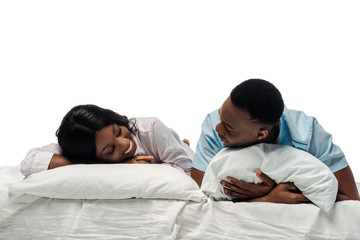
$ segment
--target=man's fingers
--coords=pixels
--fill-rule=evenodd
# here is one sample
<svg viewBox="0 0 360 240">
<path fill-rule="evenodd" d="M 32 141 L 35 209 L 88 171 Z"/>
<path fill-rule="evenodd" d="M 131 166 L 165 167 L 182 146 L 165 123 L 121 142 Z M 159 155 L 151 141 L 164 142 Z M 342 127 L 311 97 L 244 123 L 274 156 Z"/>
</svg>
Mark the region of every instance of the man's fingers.
<svg viewBox="0 0 360 240">
<path fill-rule="evenodd" d="M 236 179 L 232 177 L 226 177 L 227 181 L 225 180 L 224 180 L 220 183 L 225 186 L 234 192 L 241 194 L 242 198 L 254 198 L 258 197 L 263 196 L 269 193 L 276 185 L 270 178 L 269 179 L 265 179 L 266 178 L 268 178 L 265 174 L 260 175 L 264 175 L 264 179 L 268 182 L 269 185 L 262 183 L 256 184 L 258 183 L 250 183 L 240 180 Z M 238 196 L 234 194 L 233 194 L 233 196 Z"/>
<path fill-rule="evenodd" d="M 296 186 L 295 184 L 291 182 L 286 182 L 288 183 L 282 183 L 278 185 L 283 185 L 284 189 L 286 189 L 292 197 L 294 199 L 298 202 L 309 202 L 309 199 L 304 196 L 301 192 Z"/>
<path fill-rule="evenodd" d="M 236 192 L 229 189 L 224 188 L 224 192 L 228 195 L 229 195 L 237 199 L 247 199 L 248 197 L 247 195 Z"/>
<path fill-rule="evenodd" d="M 256 169 L 256 176 L 261 180 L 262 180 L 265 185 L 271 186 L 275 186 L 276 184 L 276 182 L 270 178 L 259 169 Z"/>
<path fill-rule="evenodd" d="M 244 181 L 239 180 L 232 177 L 227 177 L 227 180 L 238 187 L 242 189 L 252 189 L 250 188 L 254 185 L 249 183 L 248 183 Z"/>
<path fill-rule="evenodd" d="M 224 187 L 224 191 L 225 193 L 235 197 L 243 198 L 247 198 L 248 196 L 248 191 L 245 189 L 243 189 L 228 182 L 223 180 L 221 183 Z"/>
<path fill-rule="evenodd" d="M 289 183 L 283 183 L 286 187 L 288 191 L 294 192 L 297 193 L 301 193 L 301 191 L 297 188 L 295 184 L 291 182 L 287 182 Z"/>
</svg>

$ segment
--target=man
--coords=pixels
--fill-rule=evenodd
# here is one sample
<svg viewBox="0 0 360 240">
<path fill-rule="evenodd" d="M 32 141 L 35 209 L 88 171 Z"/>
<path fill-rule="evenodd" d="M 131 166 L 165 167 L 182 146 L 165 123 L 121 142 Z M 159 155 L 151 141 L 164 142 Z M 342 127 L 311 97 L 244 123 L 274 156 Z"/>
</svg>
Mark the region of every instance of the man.
<svg viewBox="0 0 360 240">
<path fill-rule="evenodd" d="M 346 200 L 360 200 L 352 172 L 341 149 L 336 145 L 332 143 L 332 136 L 323 129 L 315 118 L 307 116 L 302 112 L 286 109 L 280 92 L 274 85 L 267 81 L 259 79 L 250 79 L 235 87 L 220 109 L 208 114 L 202 125 L 202 130 L 193 162 L 191 175 L 200 187 L 207 166 L 213 157 L 222 149 L 226 147 L 245 147 L 259 143 L 272 143 L 291 146 L 309 152 L 329 167 L 337 178 L 339 186 L 338 190 L 337 201 Z M 256 174 L 264 182 L 260 184 L 247 183 L 228 176 L 228 181 L 222 181 L 226 193 L 241 200 L 252 201 L 261 201 L 283 203 L 299 203 L 308 201 L 297 189 L 292 183 L 284 183 L 278 184 L 257 169 Z"/>
</svg>

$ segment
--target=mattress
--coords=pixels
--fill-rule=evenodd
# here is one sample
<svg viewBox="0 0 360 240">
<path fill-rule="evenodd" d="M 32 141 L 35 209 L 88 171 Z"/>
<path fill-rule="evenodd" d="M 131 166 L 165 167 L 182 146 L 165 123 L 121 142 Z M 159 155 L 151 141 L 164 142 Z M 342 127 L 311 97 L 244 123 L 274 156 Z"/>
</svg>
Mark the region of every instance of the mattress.
<svg viewBox="0 0 360 240">
<path fill-rule="evenodd" d="M 0 167 L 0 239 L 125 239 L 251 239 L 360 239 L 360 201 L 348 201 L 336 202 L 330 211 L 326 212 L 313 204 L 295 204 L 253 203 L 225 201 L 213 201 L 210 197 L 198 202 L 189 200 L 144 198 L 122 199 L 62 199 L 42 197 L 27 194 L 11 195 L 8 191 L 10 185 L 22 179 L 17 166 Z"/>
</svg>

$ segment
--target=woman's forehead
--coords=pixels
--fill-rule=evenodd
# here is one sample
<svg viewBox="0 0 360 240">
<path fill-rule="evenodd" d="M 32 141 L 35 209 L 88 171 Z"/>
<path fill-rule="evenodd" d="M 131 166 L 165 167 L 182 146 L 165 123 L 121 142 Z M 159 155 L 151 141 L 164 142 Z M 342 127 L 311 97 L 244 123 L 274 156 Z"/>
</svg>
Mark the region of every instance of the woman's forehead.
<svg viewBox="0 0 360 240">
<path fill-rule="evenodd" d="M 96 131 L 95 136 L 95 144 L 97 148 L 97 150 L 103 146 L 101 145 L 107 144 L 105 143 L 111 140 L 115 130 L 115 124 L 113 124 Z"/>
</svg>

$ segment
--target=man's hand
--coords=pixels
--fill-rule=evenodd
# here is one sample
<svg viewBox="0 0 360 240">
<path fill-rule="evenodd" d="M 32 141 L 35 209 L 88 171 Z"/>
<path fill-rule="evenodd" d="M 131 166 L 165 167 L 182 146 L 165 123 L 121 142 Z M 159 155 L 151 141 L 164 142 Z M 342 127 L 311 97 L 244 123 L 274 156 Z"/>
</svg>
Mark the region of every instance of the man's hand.
<svg viewBox="0 0 360 240">
<path fill-rule="evenodd" d="M 221 181 L 221 183 L 224 187 L 224 192 L 227 194 L 240 200 L 244 200 L 258 198 L 266 195 L 272 191 L 276 185 L 276 182 L 274 181 L 265 174 L 263 173 L 258 169 L 257 168 L 256 173 L 256 174 L 259 179 L 263 181 L 263 182 L 258 184 L 243 182 L 245 181 L 238 180 L 232 177 L 227 177 L 227 181 Z"/>
<path fill-rule="evenodd" d="M 280 183 L 268 194 L 267 195 L 262 197 L 249 200 L 249 202 L 270 202 L 277 203 L 296 204 L 310 202 L 298 189 L 293 183 Z"/>
</svg>

